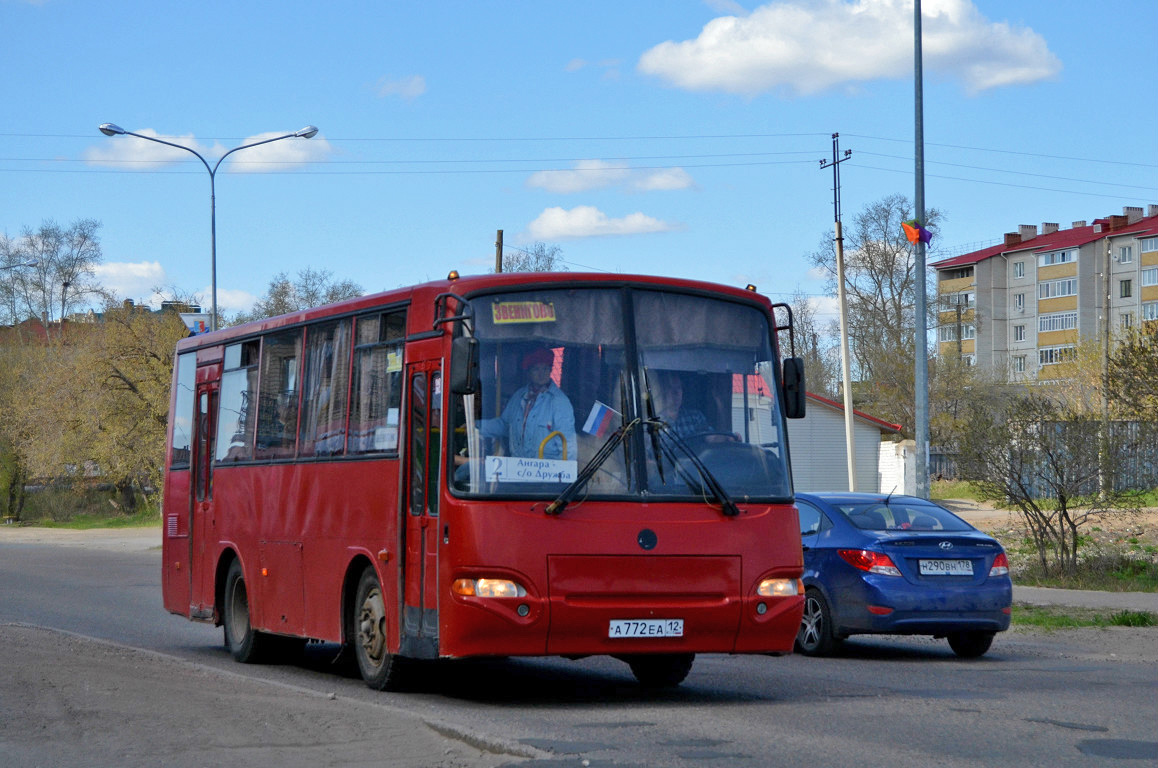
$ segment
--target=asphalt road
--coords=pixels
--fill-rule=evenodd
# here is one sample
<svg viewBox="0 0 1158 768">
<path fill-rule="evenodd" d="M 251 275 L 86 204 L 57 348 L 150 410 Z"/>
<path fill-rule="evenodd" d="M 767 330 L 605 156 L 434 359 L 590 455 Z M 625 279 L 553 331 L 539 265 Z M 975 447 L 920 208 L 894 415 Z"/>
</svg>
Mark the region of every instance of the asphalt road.
<svg viewBox="0 0 1158 768">
<path fill-rule="evenodd" d="M 1158 699 L 1158 629 L 1125 629 L 1001 634 L 986 658 L 959 661 L 942 641 L 920 638 L 877 638 L 847 642 L 842 656 L 829 659 L 701 656 L 684 686 L 660 693 L 641 692 L 625 665 L 610 659 L 516 659 L 442 664 L 428 669 L 417 692 L 388 695 L 367 690 L 348 668 L 332 664 L 334 647 L 312 647 L 300 663 L 254 667 L 234 664 L 222 647 L 220 630 L 169 615 L 161 608 L 157 541 L 128 534 L 43 535 L 0 533 L 0 720 L 0 766 L 253 765 L 557 766 L 639 766 L 896 765 L 900 766 L 1113 765 L 1152 764 L 1158 760 L 1154 702 Z"/>
</svg>

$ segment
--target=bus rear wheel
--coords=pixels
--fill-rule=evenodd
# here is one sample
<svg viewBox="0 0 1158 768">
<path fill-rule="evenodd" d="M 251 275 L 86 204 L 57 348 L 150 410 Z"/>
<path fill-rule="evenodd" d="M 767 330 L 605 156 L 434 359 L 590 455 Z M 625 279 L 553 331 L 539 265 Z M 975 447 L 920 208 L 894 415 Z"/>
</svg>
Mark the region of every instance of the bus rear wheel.
<svg viewBox="0 0 1158 768">
<path fill-rule="evenodd" d="M 624 658 L 641 686 L 647 688 L 661 688 L 677 686 L 685 680 L 693 665 L 695 654 L 665 654 L 632 656 Z"/>
<path fill-rule="evenodd" d="M 251 623 L 248 593 L 242 567 L 239 560 L 234 560 L 230 566 L 226 577 L 222 610 L 225 643 L 236 661 L 243 663 L 259 663 L 266 658 L 271 638 L 263 633 L 253 629 Z"/>
<path fill-rule="evenodd" d="M 352 613 L 351 639 L 360 673 L 367 686 L 375 690 L 400 690 L 403 686 L 406 660 L 388 652 L 386 610 L 385 601 L 378 576 L 372 567 L 367 567 L 362 573 L 359 580 Z"/>
</svg>

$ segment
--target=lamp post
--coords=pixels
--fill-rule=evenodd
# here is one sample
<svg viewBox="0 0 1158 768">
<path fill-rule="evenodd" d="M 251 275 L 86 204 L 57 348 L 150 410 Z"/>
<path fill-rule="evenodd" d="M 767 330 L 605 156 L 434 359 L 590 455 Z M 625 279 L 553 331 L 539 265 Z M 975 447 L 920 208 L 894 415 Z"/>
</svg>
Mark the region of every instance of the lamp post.
<svg viewBox="0 0 1158 768">
<path fill-rule="evenodd" d="M 0 266 L 0 270 L 5 270 L 23 268 L 29 268 L 34 267 L 39 265 L 39 262 L 34 261 L 25 263 L 15 264 Z"/>
<path fill-rule="evenodd" d="M 318 128 L 311 125 L 295 132 L 236 147 L 223 154 L 212 167 L 202 155 L 190 147 L 129 131 L 111 123 L 102 123 L 98 129 L 106 136 L 127 135 L 181 149 L 194 154 L 204 165 L 210 176 L 211 194 L 211 305 L 210 331 L 217 330 L 216 244 L 215 227 L 215 175 L 223 160 L 233 152 L 289 138 L 313 138 L 318 132 Z"/>
</svg>

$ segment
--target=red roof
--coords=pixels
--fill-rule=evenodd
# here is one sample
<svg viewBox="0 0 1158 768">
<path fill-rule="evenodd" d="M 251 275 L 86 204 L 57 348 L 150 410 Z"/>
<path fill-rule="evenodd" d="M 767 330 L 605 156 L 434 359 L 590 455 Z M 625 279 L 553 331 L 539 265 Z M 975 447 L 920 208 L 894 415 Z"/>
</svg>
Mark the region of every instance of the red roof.
<svg viewBox="0 0 1158 768">
<path fill-rule="evenodd" d="M 1088 226 L 1066 229 L 1046 234 L 1041 234 L 1013 245 L 1000 244 L 930 264 L 935 269 L 944 269 L 975 264 L 996 256 L 1021 252 L 1038 253 L 1062 248 L 1077 247 L 1106 237 L 1153 232 L 1158 233 L 1158 216 L 1151 216 L 1111 230 L 1111 218 L 1098 219 Z"/>
<path fill-rule="evenodd" d="M 853 411 L 854 417 L 871 422 L 878 426 L 893 432 L 901 432 L 902 428 L 901 424 L 893 424 L 859 411 L 854 408 Z M 843 412 L 844 408 L 843 404 L 813 393 L 805 393 L 808 399 L 836 410 Z"/>
</svg>

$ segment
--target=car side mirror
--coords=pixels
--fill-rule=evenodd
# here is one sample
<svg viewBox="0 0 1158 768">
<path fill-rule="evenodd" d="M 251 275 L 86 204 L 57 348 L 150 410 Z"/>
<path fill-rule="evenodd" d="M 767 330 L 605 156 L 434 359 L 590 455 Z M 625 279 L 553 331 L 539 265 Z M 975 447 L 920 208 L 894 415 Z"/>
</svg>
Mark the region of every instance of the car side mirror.
<svg viewBox="0 0 1158 768">
<path fill-rule="evenodd" d="M 804 362 L 802 358 L 785 358 L 783 362 L 782 379 L 784 398 L 785 417 L 793 419 L 804 418 L 806 409 L 806 393 L 804 377 Z"/>
</svg>

